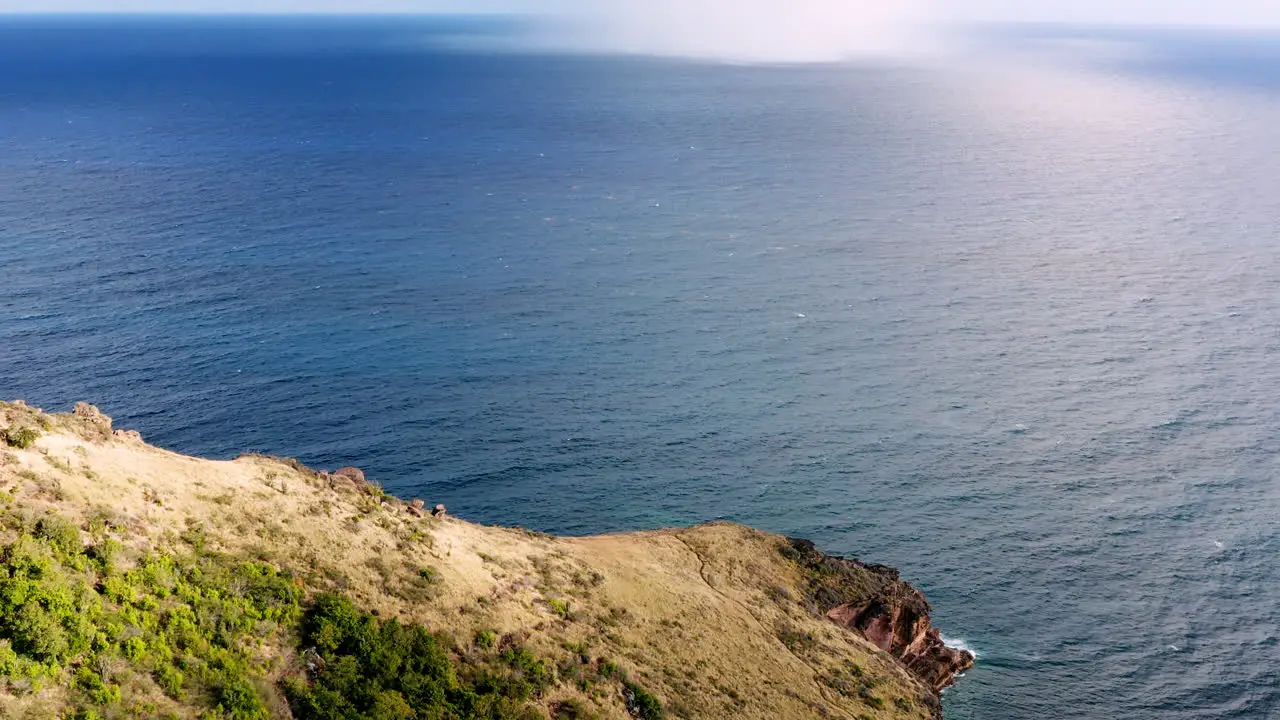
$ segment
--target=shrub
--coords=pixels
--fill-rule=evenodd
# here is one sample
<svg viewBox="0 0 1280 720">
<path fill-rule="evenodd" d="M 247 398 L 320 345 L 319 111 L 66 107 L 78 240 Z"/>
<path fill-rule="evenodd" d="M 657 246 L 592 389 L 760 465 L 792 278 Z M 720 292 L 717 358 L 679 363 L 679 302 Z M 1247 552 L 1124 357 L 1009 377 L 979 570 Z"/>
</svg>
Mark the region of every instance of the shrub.
<svg viewBox="0 0 1280 720">
<path fill-rule="evenodd" d="M 399 714 L 404 707 L 411 707 L 422 717 L 471 716 L 468 708 L 480 700 L 478 694 L 462 692 L 468 689 L 458 680 L 448 646 L 420 625 L 403 625 L 396 620 L 381 621 L 357 609 L 346 597 L 324 594 L 318 597 L 303 621 L 303 645 L 315 647 L 323 661 L 313 683 L 294 683 L 287 688 L 296 716 L 303 720 L 336 717 L 411 717 Z"/>
<path fill-rule="evenodd" d="M 569 604 L 565 601 L 554 599 L 548 599 L 547 603 L 551 610 L 559 617 L 566 620 L 571 620 L 573 615 Z"/>
<path fill-rule="evenodd" d="M 41 518 L 36 524 L 36 536 L 45 541 L 55 549 L 60 557 L 73 558 L 83 550 L 83 546 L 79 529 L 68 521 L 57 515 L 51 515 Z"/>
<path fill-rule="evenodd" d="M 479 648 L 483 650 L 490 650 L 496 645 L 496 633 L 491 630 L 480 630 L 475 633 L 474 644 Z"/>
<path fill-rule="evenodd" d="M 537 658 L 524 646 L 518 645 L 507 648 L 499 657 L 507 666 L 516 671 L 516 675 L 511 681 L 516 695 L 522 698 L 539 694 L 551 684 L 552 678 L 546 662 Z"/>
<path fill-rule="evenodd" d="M 42 607 L 43 594 L 36 588 L 30 588 L 33 595 L 27 601 L 6 613 L 5 623 L 9 638 L 18 652 L 40 662 L 62 663 L 66 658 L 71 646 L 66 630 L 62 627 L 58 616 Z"/>
<path fill-rule="evenodd" d="M 217 711 L 230 720 L 266 720 L 268 714 L 264 703 L 251 683 L 240 674 L 228 671 L 221 680 L 216 693 Z"/>
<path fill-rule="evenodd" d="M 85 552 L 87 557 L 102 575 L 109 576 L 115 575 L 117 571 L 117 559 L 124 546 L 110 537 L 88 548 Z"/>
<path fill-rule="evenodd" d="M 10 428 L 0 431 L 0 438 L 9 446 L 20 449 L 26 449 L 31 447 L 40 436 L 40 432 L 34 428 L 24 427 L 22 428 Z"/>
<path fill-rule="evenodd" d="M 96 673 L 86 667 L 81 667 L 76 671 L 75 682 L 76 688 L 84 692 L 93 704 L 103 706 L 114 704 L 121 701 L 121 691 L 119 686 L 107 683 Z"/>
<path fill-rule="evenodd" d="M 627 681 L 624 686 L 624 697 L 628 711 L 631 715 L 639 720 L 661 720 L 664 716 L 664 711 L 658 699 L 636 683 Z"/>
<path fill-rule="evenodd" d="M 864 687 L 859 691 L 860 699 L 866 704 L 877 709 L 882 709 L 885 707 L 885 703 L 883 699 L 874 695 L 869 687 Z"/>
<path fill-rule="evenodd" d="M 181 671 L 171 665 L 166 664 L 162 666 L 156 674 L 155 678 L 157 683 L 168 696 L 175 699 L 180 699 L 183 695 L 183 688 L 185 681 L 185 676 Z"/>
<path fill-rule="evenodd" d="M 399 692 L 392 690 L 376 693 L 369 716 L 381 720 L 412 720 L 416 715 L 414 710 Z"/>
<path fill-rule="evenodd" d="M 141 637 L 132 637 L 123 643 L 122 650 L 125 657 L 130 660 L 135 662 L 139 662 L 146 658 L 148 650 L 147 641 Z"/>
<path fill-rule="evenodd" d="M 285 688 L 298 720 L 327 720 L 331 718 L 407 718 L 416 716 L 402 713 L 409 707 L 419 718 L 450 717 L 516 718 L 535 717 L 523 701 L 551 681 L 546 665 L 522 648 L 509 648 L 501 657 L 502 666 L 469 668 L 460 678 L 449 643 L 416 624 L 405 625 L 394 619 L 383 621 L 357 609 L 346 597 L 330 594 L 318 596 L 302 621 L 303 647 L 314 647 L 321 661 L 311 682 L 294 681 Z"/>
<path fill-rule="evenodd" d="M 0 677 L 10 677 L 18 674 L 21 660 L 19 656 L 12 648 L 10 643 L 6 640 L 0 640 Z"/>
</svg>

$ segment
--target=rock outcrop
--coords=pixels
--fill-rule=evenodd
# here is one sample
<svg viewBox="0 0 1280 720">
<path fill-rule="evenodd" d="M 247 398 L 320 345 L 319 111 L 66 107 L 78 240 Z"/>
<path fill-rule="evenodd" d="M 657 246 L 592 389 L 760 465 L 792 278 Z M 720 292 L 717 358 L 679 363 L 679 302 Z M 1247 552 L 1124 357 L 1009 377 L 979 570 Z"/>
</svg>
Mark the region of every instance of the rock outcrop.
<svg viewBox="0 0 1280 720">
<path fill-rule="evenodd" d="M 111 434 L 113 419 L 105 414 L 97 407 L 86 402 L 79 402 L 74 406 L 73 415 L 90 424 L 98 426 L 107 434 Z"/>
<path fill-rule="evenodd" d="M 367 483 L 366 477 L 364 473 L 360 468 L 352 467 L 345 467 L 331 473 L 335 477 L 345 478 L 358 485 L 363 485 Z"/>
<path fill-rule="evenodd" d="M 826 612 L 827 617 L 841 625 L 857 631 L 877 646 L 895 656 L 916 676 L 935 691 L 940 691 L 954 682 L 955 678 L 974 664 L 974 656 L 968 652 L 946 646 L 937 629 L 933 627 L 928 614 L 919 614 L 911 607 L 890 605 L 877 601 L 861 605 L 841 605 Z"/>
<path fill-rule="evenodd" d="M 813 609 L 840 625 L 860 633 L 874 644 L 895 657 L 925 685 L 938 692 L 952 684 L 958 675 L 973 666 L 975 659 L 970 652 L 946 646 L 930 617 L 931 607 L 922 593 L 901 579 L 897 570 L 883 565 L 867 564 L 857 560 L 824 554 L 809 540 L 790 538 L 786 554 L 806 570 L 809 578 L 808 597 Z"/>
</svg>

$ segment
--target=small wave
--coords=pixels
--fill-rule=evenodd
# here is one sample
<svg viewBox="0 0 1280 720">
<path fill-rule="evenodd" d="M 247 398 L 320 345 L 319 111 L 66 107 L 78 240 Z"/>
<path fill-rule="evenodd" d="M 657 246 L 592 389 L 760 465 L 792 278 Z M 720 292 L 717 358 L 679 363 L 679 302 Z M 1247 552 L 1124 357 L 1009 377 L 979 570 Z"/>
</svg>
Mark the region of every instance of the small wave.
<svg viewBox="0 0 1280 720">
<path fill-rule="evenodd" d="M 950 638 L 942 636 L 943 644 L 949 648 L 968 652 L 974 656 L 975 660 L 981 657 L 980 653 L 963 639 L 955 638 Z"/>
</svg>

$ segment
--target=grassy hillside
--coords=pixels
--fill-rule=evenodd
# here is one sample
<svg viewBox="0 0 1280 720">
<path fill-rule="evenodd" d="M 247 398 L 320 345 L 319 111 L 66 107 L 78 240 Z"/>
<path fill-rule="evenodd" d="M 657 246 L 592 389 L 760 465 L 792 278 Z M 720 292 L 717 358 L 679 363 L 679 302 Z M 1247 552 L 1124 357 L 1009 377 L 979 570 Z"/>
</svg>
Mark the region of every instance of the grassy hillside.
<svg viewBox="0 0 1280 720">
<path fill-rule="evenodd" d="M 815 601 L 813 569 L 798 563 L 787 539 L 731 524 L 581 538 L 558 538 L 519 529 L 486 527 L 450 517 L 437 518 L 357 477 L 316 472 L 291 461 L 255 456 L 220 462 L 186 457 L 146 445 L 134 434 L 113 432 L 109 419 L 84 405 L 74 414 L 50 415 L 22 405 L 0 403 L 0 717 L 9 718 L 519 718 L 930 718 L 937 712 L 936 696 L 889 654 L 825 617 Z"/>
</svg>

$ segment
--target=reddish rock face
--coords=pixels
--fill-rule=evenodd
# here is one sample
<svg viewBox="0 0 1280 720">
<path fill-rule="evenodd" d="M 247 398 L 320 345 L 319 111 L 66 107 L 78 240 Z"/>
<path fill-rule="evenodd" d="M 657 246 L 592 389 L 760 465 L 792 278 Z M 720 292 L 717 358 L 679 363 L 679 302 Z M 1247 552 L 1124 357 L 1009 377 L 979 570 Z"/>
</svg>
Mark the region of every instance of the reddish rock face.
<svg viewBox="0 0 1280 720">
<path fill-rule="evenodd" d="M 838 624 L 859 632 L 874 644 L 898 658 L 908 669 L 937 693 L 954 682 L 956 676 L 973 666 L 975 658 L 970 652 L 947 647 L 942 640 L 939 631 L 933 627 L 928 614 L 919 614 L 915 609 L 897 605 L 887 605 L 878 600 L 862 606 L 843 605 L 829 610 L 827 617 Z"/>
<path fill-rule="evenodd" d="M 809 575 L 808 600 L 812 609 L 836 623 L 861 634 L 878 647 L 894 656 L 936 694 L 953 683 L 958 675 L 973 666 L 975 658 L 970 652 L 947 647 L 931 623 L 929 603 L 921 592 L 901 579 L 897 571 L 887 566 L 863 563 L 855 559 L 824 554 L 810 541 L 792 538 L 783 553 L 799 564 Z"/>
<path fill-rule="evenodd" d="M 354 467 L 345 467 L 331 473 L 335 477 L 339 477 L 346 478 L 356 484 L 362 484 L 366 483 L 365 475 L 361 469 Z"/>
</svg>

